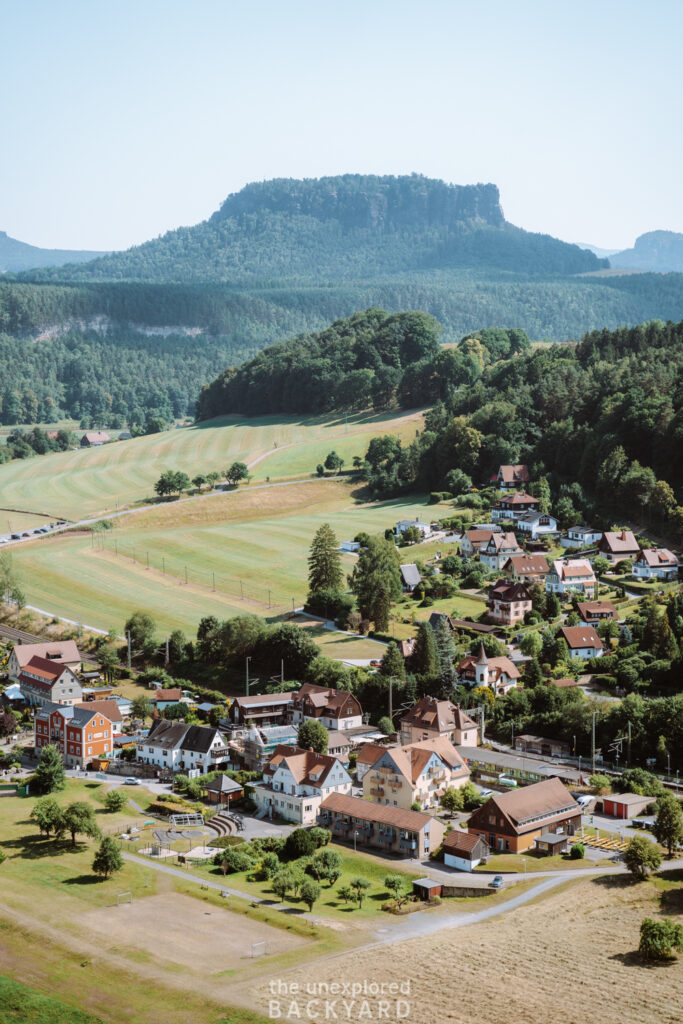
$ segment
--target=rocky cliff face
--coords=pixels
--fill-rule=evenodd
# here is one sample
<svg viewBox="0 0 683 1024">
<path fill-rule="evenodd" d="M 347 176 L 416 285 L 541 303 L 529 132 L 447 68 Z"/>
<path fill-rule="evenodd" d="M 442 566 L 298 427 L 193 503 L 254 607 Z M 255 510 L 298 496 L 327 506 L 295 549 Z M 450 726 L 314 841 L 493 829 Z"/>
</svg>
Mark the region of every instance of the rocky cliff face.
<svg viewBox="0 0 683 1024">
<path fill-rule="evenodd" d="M 210 221 L 217 222 L 247 214 L 266 211 L 290 215 L 301 215 L 323 220 L 337 220 L 345 229 L 360 228 L 375 230 L 394 227 L 438 226 L 449 227 L 472 222 L 497 227 L 505 224 L 497 186 L 490 184 L 459 186 L 417 175 L 397 177 L 383 176 L 344 175 L 318 179 L 280 179 L 250 184 L 240 191 L 229 196 Z"/>
</svg>

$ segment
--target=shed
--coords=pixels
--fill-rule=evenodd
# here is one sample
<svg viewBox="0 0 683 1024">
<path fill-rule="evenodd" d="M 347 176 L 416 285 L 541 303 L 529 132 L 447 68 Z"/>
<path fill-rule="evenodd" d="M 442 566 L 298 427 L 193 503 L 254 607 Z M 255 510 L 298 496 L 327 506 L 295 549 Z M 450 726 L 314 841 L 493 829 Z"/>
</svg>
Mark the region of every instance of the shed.
<svg viewBox="0 0 683 1024">
<path fill-rule="evenodd" d="M 413 891 L 420 899 L 429 900 L 442 895 L 443 884 L 436 880 L 425 877 L 413 881 Z"/>
<path fill-rule="evenodd" d="M 535 839 L 535 847 L 536 851 L 550 855 L 563 853 L 567 852 L 568 846 L 568 835 L 564 833 L 555 833 L 548 831 L 544 831 Z"/>
<path fill-rule="evenodd" d="M 654 802 L 655 798 L 651 796 L 647 796 L 631 793 L 624 793 L 620 794 L 613 794 L 603 798 L 604 814 L 621 819 L 632 818 L 640 814 L 645 810 L 647 806 Z"/>
<path fill-rule="evenodd" d="M 240 799 L 243 794 L 243 787 L 238 783 L 227 775 L 221 774 L 211 781 L 206 788 L 206 796 L 209 802 L 214 804 L 218 803 L 225 804 L 235 800 Z"/>
<path fill-rule="evenodd" d="M 444 863 L 448 866 L 464 871 L 471 871 L 477 866 L 488 858 L 489 852 L 489 845 L 483 837 L 454 829 L 444 839 L 443 843 Z"/>
</svg>

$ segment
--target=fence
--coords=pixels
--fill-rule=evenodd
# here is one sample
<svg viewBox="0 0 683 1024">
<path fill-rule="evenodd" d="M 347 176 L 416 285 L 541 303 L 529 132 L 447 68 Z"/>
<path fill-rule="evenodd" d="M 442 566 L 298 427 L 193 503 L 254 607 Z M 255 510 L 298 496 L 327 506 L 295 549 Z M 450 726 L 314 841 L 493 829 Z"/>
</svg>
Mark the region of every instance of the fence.
<svg viewBox="0 0 683 1024">
<path fill-rule="evenodd" d="M 167 557 L 145 549 L 132 547 L 99 534 L 91 533 L 91 546 L 100 551 L 107 552 L 149 571 L 160 572 L 163 577 L 177 580 L 180 585 L 190 585 L 199 587 L 212 593 L 218 593 L 277 613 L 292 612 L 304 602 L 295 598 L 283 599 L 282 594 L 274 587 L 257 587 L 250 581 L 222 576 L 211 570 L 201 571 Z"/>
</svg>

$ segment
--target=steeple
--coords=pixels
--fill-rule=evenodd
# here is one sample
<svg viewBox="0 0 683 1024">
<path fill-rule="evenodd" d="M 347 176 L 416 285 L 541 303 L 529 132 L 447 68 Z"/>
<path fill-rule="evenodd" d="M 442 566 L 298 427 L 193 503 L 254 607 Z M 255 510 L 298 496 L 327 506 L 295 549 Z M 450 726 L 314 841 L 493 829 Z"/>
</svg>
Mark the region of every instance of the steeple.
<svg viewBox="0 0 683 1024">
<path fill-rule="evenodd" d="M 483 641 L 480 646 L 479 656 L 477 663 L 479 665 L 488 665 L 488 660 L 483 643 Z"/>
</svg>

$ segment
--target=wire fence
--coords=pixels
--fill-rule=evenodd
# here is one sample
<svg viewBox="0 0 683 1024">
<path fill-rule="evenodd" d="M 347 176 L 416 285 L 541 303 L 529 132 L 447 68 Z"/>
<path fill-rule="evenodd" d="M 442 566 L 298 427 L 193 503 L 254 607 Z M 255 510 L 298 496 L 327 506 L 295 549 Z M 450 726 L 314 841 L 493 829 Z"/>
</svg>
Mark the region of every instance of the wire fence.
<svg viewBox="0 0 683 1024">
<path fill-rule="evenodd" d="M 293 596 L 284 600 L 280 588 L 254 585 L 253 581 L 227 577 L 208 569 L 203 571 L 185 563 L 143 548 L 126 545 L 117 540 L 93 533 L 91 537 L 91 545 L 94 549 L 112 554 L 146 570 L 159 573 L 164 577 L 178 582 L 182 586 L 192 586 L 233 598 L 279 614 L 293 612 L 305 602 Z"/>
</svg>

